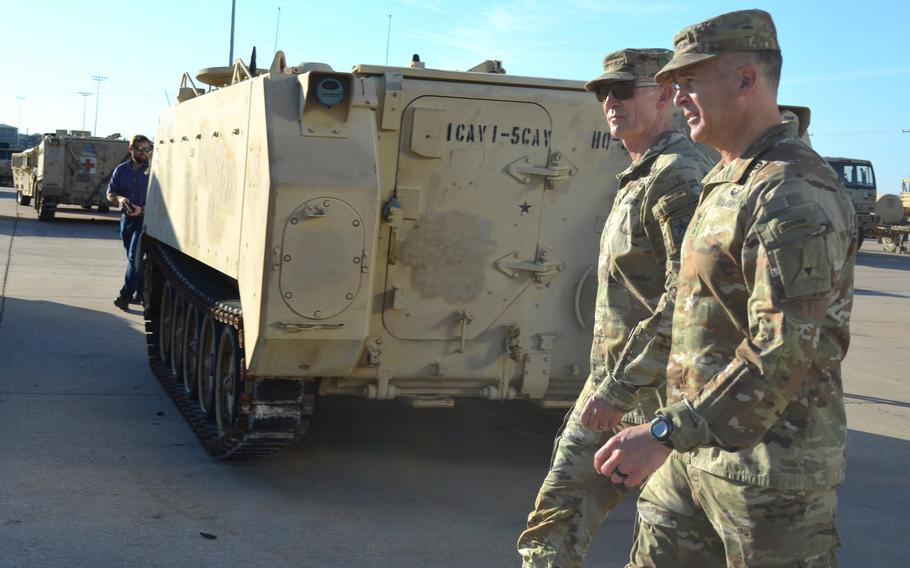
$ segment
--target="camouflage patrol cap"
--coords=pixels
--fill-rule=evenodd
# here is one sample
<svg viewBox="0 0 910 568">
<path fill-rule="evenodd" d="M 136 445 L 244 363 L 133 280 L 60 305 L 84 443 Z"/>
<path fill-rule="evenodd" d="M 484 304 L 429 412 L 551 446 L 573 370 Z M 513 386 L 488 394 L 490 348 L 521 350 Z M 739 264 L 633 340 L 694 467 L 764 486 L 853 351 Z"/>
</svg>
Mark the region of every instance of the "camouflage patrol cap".
<svg viewBox="0 0 910 568">
<path fill-rule="evenodd" d="M 660 84 L 670 83 L 674 72 L 680 69 L 728 52 L 769 50 L 780 51 L 775 26 L 769 13 L 756 9 L 726 13 L 685 28 L 674 37 L 674 55 L 671 61 L 656 74 L 655 81 Z"/>
<path fill-rule="evenodd" d="M 613 52 L 604 56 L 603 63 L 604 73 L 586 83 L 585 89 L 590 92 L 596 84 L 615 81 L 630 81 L 637 80 L 639 85 L 655 85 L 653 77 L 661 68 L 669 62 L 673 52 L 667 49 L 659 48 L 635 49 L 630 48 Z"/>
</svg>

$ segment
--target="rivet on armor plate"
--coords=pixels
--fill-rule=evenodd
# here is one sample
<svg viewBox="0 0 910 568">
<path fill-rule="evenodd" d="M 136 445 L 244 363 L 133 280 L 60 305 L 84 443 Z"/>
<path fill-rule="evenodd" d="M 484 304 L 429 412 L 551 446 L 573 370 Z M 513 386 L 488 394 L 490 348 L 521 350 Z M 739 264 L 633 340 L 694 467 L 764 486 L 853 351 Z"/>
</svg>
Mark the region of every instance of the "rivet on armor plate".
<svg viewBox="0 0 910 568">
<path fill-rule="evenodd" d="M 291 256 L 289 255 L 284 255 L 283 259 L 284 259 L 285 262 L 289 262 L 291 260 Z"/>
<path fill-rule="evenodd" d="M 286 292 L 285 294 L 285 298 L 290 299 L 292 297 L 292 293 L 290 292 Z"/>
<path fill-rule="evenodd" d="M 353 261 L 355 264 L 359 264 L 361 262 L 361 258 L 359 257 L 355 257 L 353 260 Z"/>
<path fill-rule="evenodd" d="M 352 225 L 356 227 L 360 226 L 360 221 L 358 220 L 354 220 L 352 224 Z"/>
<path fill-rule="evenodd" d="M 296 218 L 291 218 L 290 220 L 291 224 L 297 225 L 295 224 L 297 224 L 299 220 Z"/>
<path fill-rule="evenodd" d="M 349 300 L 353 299 L 354 295 L 351 293 L 347 293 L 345 297 Z"/>
</svg>

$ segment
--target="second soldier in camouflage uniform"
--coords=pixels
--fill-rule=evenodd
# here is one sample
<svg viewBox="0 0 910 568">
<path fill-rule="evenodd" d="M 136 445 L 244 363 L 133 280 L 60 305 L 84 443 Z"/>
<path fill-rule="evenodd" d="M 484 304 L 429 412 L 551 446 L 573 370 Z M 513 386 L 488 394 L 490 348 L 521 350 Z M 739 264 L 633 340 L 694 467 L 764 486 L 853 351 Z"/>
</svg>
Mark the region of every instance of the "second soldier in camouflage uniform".
<svg viewBox="0 0 910 568">
<path fill-rule="evenodd" d="M 620 423 L 639 424 L 650 418 L 662 402 L 673 304 L 673 290 L 681 240 L 697 201 L 700 180 L 712 165 L 706 155 L 682 133 L 670 127 L 672 89 L 654 84 L 653 75 L 671 58 L 669 49 L 626 49 L 605 56 L 604 74 L 586 85 L 602 103 L 611 134 L 622 139 L 634 162 L 619 176 L 619 189 L 601 238 L 593 348 L 589 378 L 557 439 L 549 471 L 517 546 L 525 565 L 567 568 L 580 566 L 592 537 L 624 493 L 625 489 L 598 475 L 593 466 L 594 453 Z"/>
<path fill-rule="evenodd" d="M 655 77 L 660 83 L 677 82 L 676 104 L 683 107 L 694 139 L 718 148 L 723 159 L 706 177 L 700 203 L 684 240 L 667 380 L 668 402 L 649 427 L 626 428 L 597 452 L 596 466 L 617 481 L 616 469 L 629 474 L 624 483 L 635 486 L 654 470 L 638 502 L 639 524 L 629 567 L 828 567 L 836 565 L 835 488 L 843 479 L 846 428 L 840 367 L 848 346 L 856 243 L 855 215 L 849 198 L 825 161 L 781 125 L 775 98 L 781 61 L 774 24 L 767 12 L 749 10 L 725 14 L 685 29 L 674 38 L 675 58 Z"/>
</svg>

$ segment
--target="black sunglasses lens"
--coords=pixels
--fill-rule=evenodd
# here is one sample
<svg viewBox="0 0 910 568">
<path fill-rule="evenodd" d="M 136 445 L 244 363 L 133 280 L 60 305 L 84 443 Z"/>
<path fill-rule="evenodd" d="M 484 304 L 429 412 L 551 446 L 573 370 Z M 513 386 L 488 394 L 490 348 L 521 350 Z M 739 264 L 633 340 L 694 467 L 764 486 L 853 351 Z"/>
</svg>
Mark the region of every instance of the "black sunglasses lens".
<svg viewBox="0 0 910 568">
<path fill-rule="evenodd" d="M 632 82 L 617 82 L 604 85 L 599 85 L 594 88 L 594 92 L 598 102 L 604 102 L 611 91 L 614 98 L 618 100 L 626 100 L 630 99 L 634 96 L 635 88 L 635 84 Z"/>
<path fill-rule="evenodd" d="M 626 100 L 630 99 L 634 96 L 635 92 L 635 87 L 634 83 L 618 83 L 613 85 L 613 92 L 615 97 L 620 100 Z"/>
</svg>

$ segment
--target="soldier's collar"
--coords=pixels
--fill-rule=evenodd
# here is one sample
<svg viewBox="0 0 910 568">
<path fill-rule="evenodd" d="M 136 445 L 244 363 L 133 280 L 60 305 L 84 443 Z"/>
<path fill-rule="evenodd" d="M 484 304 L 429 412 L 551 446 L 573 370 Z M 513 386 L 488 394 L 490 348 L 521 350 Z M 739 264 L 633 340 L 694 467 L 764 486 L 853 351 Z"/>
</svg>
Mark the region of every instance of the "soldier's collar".
<svg viewBox="0 0 910 568">
<path fill-rule="evenodd" d="M 658 156 L 666 150 L 670 145 L 685 137 L 680 131 L 675 129 L 671 129 L 660 134 L 654 144 L 639 159 L 628 166 L 624 171 L 617 175 L 617 178 L 621 180 L 625 177 L 645 167 L 650 167 L 650 163 Z"/>
<path fill-rule="evenodd" d="M 761 156 L 783 139 L 788 137 L 786 124 L 780 124 L 772 127 L 752 143 L 742 156 L 725 165 L 722 161 L 717 163 L 704 179 L 703 184 L 706 188 L 709 184 L 731 183 L 742 184 L 751 171 L 756 167 Z"/>
</svg>

